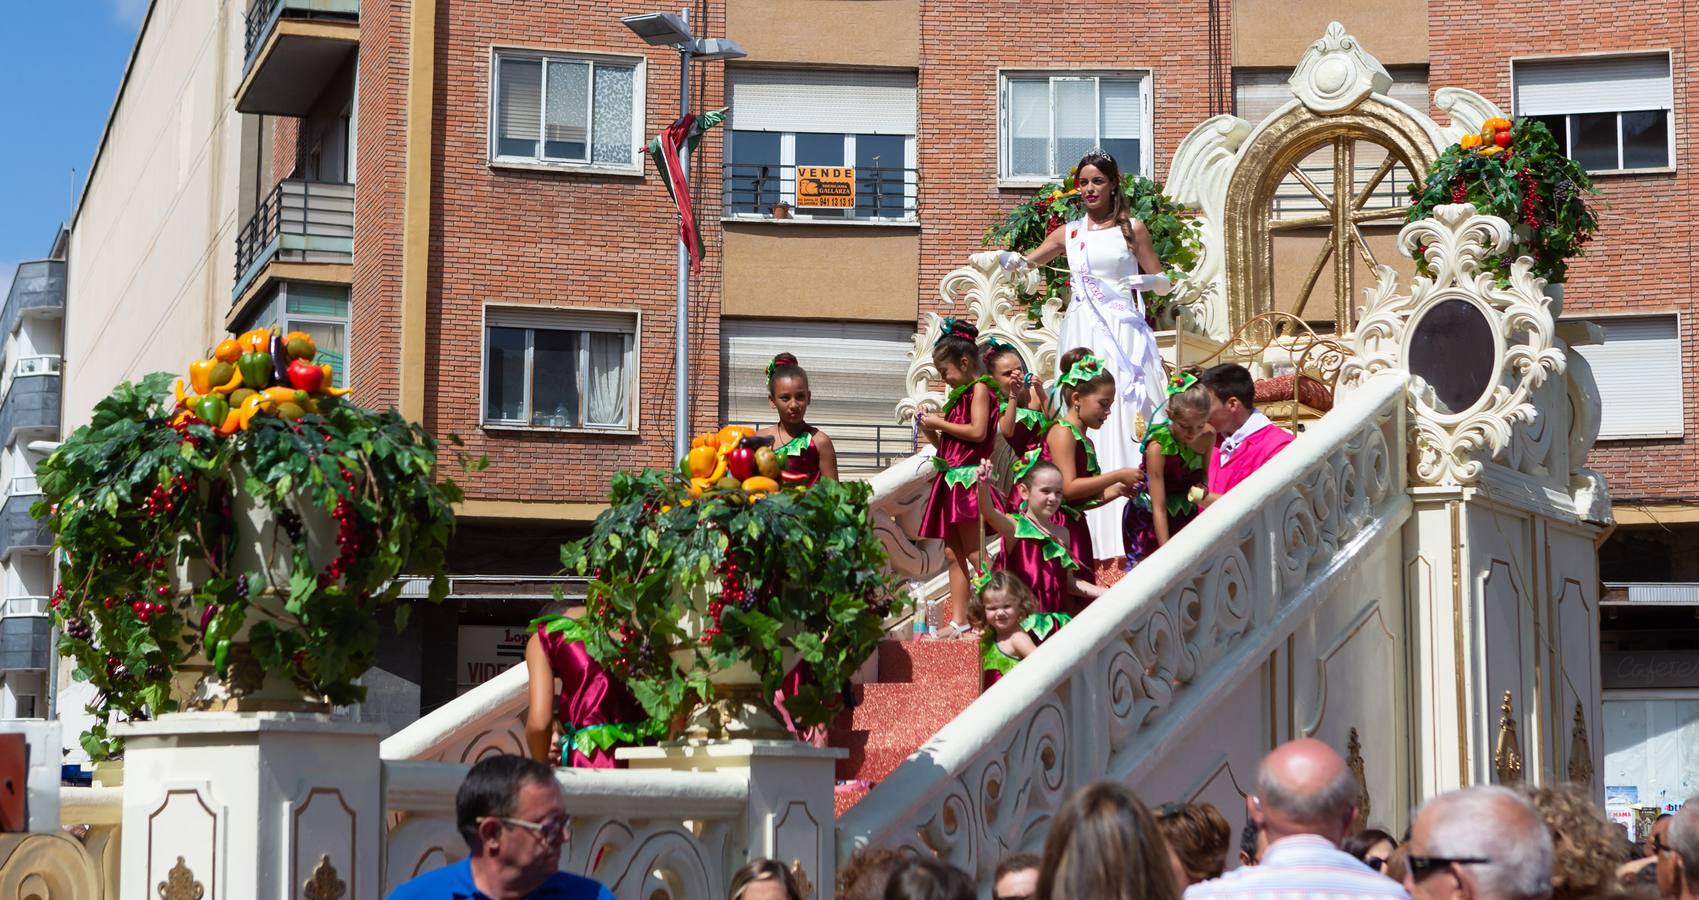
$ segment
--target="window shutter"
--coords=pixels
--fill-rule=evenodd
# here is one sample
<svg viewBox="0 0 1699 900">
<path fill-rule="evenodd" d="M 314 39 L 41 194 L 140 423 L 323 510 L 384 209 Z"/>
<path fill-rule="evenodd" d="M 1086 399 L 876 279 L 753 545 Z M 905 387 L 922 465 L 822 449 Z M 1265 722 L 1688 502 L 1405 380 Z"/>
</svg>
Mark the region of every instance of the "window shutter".
<svg viewBox="0 0 1699 900">
<path fill-rule="evenodd" d="M 1140 81 L 1105 79 L 1100 82 L 1100 107 L 1101 135 L 1104 140 L 1143 138 L 1142 129 L 1143 120 Z"/>
<path fill-rule="evenodd" d="M 767 397 L 765 366 L 778 352 L 791 352 L 809 374 L 813 397 L 807 419 L 828 428 L 832 423 L 895 425 L 895 405 L 906 393 L 904 381 L 914 341 L 912 324 L 850 323 L 724 319 L 721 325 L 725 421 L 738 424 L 771 423 L 775 416 Z"/>
<path fill-rule="evenodd" d="M 498 135 L 501 139 L 536 142 L 540 135 L 542 62 L 534 59 L 500 59 L 499 88 L 497 103 Z"/>
<path fill-rule="evenodd" d="M 1673 315 L 1595 320 L 1606 332 L 1605 344 L 1580 346 L 1575 348 L 1589 363 L 1600 394 L 1602 408 L 1600 438 L 1671 437 L 1683 434 L 1683 404 L 1681 359 L 1677 320 Z"/>
<path fill-rule="evenodd" d="M 916 131 L 916 74 L 903 72 L 831 71 L 781 69 L 733 69 L 729 70 L 732 128 L 742 130 L 810 133 L 915 135 Z"/>
<path fill-rule="evenodd" d="M 1528 116 L 1658 109 L 1672 110 L 1672 90 L 1668 55 L 1658 54 L 1649 56 L 1588 58 L 1555 61 L 1517 62 L 1512 66 L 1515 87 L 1515 116 Z"/>
<path fill-rule="evenodd" d="M 635 331 L 636 317 L 630 314 L 605 312 L 544 306 L 525 306 L 491 305 L 484 308 L 486 326 L 524 328 L 565 329 L 630 334 Z"/>
</svg>

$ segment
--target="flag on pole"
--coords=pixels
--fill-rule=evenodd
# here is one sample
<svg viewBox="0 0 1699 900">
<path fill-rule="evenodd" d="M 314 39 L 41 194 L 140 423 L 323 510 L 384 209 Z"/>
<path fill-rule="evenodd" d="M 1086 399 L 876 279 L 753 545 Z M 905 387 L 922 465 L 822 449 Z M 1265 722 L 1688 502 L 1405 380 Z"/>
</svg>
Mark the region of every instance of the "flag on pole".
<svg viewBox="0 0 1699 900">
<path fill-rule="evenodd" d="M 654 162 L 661 179 L 679 213 L 679 234 L 689 254 L 692 274 L 699 272 L 702 254 L 702 242 L 688 191 L 678 190 L 686 181 L 681 154 L 693 155 L 703 135 L 726 118 L 728 107 L 700 114 L 686 113 L 649 142 L 646 151 Z"/>
</svg>

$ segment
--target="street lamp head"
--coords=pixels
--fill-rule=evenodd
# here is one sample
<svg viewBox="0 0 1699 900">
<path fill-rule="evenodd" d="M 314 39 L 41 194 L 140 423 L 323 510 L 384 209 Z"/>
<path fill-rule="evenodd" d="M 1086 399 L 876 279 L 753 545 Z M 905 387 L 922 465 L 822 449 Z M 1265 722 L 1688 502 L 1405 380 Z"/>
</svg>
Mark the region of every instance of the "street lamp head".
<svg viewBox="0 0 1699 900">
<path fill-rule="evenodd" d="M 687 24 L 679 15 L 665 12 L 658 12 L 624 17 L 620 21 L 647 43 L 652 45 L 676 47 L 692 43 L 694 39 Z"/>
<path fill-rule="evenodd" d="M 737 43 L 729 39 L 721 38 L 706 38 L 695 41 L 692 51 L 693 58 L 700 61 L 719 60 L 730 60 L 744 58 L 748 54 Z"/>
</svg>

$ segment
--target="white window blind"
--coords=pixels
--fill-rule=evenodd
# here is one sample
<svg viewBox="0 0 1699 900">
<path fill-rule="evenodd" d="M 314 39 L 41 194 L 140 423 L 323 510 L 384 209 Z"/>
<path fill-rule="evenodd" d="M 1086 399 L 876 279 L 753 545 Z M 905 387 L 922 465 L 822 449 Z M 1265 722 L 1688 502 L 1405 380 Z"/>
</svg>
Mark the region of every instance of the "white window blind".
<svg viewBox="0 0 1699 900">
<path fill-rule="evenodd" d="M 1136 82 L 1126 81 L 1104 80 L 1100 87 L 1100 117 L 1102 134 L 1107 139 L 1142 138 L 1143 115 L 1140 85 Z"/>
<path fill-rule="evenodd" d="M 837 71 L 782 69 L 732 69 L 728 71 L 732 128 L 739 130 L 815 133 L 915 135 L 917 115 L 916 74 L 903 72 Z"/>
<path fill-rule="evenodd" d="M 778 352 L 791 352 L 808 373 L 812 395 L 808 420 L 825 426 L 834 423 L 895 425 L 895 405 L 905 394 L 904 380 L 915 333 L 910 324 L 855 323 L 724 319 L 721 326 L 725 418 L 730 423 L 770 423 L 776 417 L 767 398 L 765 366 Z"/>
<path fill-rule="evenodd" d="M 636 325 L 636 316 L 629 314 L 540 306 L 493 306 L 485 306 L 486 325 L 496 327 L 563 329 L 600 332 L 634 333 Z"/>
<path fill-rule="evenodd" d="M 1549 61 L 1519 61 L 1513 64 L 1514 110 L 1516 116 L 1538 116 L 1560 114 L 1672 109 L 1672 90 L 1669 56 L 1661 53 L 1646 56 L 1585 58 Z"/>
<path fill-rule="evenodd" d="M 501 59 L 500 64 L 499 85 L 497 103 L 498 134 L 501 139 L 534 142 L 538 139 L 541 110 L 541 77 L 542 61 L 534 59 Z"/>
<path fill-rule="evenodd" d="M 1587 345 L 1574 348 L 1587 360 L 1599 390 L 1602 405 L 1600 439 L 1675 437 L 1683 433 L 1682 367 L 1677 317 L 1673 316 L 1595 319 L 1605 332 L 1607 341 L 1601 345 Z"/>
</svg>

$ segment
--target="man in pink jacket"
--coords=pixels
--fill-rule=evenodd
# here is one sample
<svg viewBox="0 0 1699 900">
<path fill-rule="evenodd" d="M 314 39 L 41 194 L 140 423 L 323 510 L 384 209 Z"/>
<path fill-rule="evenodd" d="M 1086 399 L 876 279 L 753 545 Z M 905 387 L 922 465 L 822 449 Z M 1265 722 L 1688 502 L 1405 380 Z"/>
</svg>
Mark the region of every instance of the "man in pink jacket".
<svg viewBox="0 0 1699 900">
<path fill-rule="evenodd" d="M 1205 371 L 1201 379 L 1212 398 L 1208 421 L 1217 434 L 1214 451 L 1208 455 L 1205 505 L 1212 503 L 1231 488 L 1246 479 L 1294 439 L 1291 433 L 1275 425 L 1254 407 L 1255 386 L 1249 371 L 1240 365 L 1228 363 L 1215 366 Z"/>
</svg>

